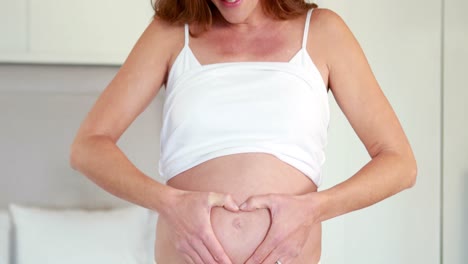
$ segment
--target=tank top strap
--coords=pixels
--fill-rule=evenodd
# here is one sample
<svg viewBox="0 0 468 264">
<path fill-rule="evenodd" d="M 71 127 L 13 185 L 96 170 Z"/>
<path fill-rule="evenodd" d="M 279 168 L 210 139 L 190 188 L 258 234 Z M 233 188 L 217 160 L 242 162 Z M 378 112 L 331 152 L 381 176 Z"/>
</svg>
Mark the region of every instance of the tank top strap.
<svg viewBox="0 0 468 264">
<path fill-rule="evenodd" d="M 185 44 L 183 45 L 188 46 L 189 44 L 189 25 L 186 23 L 184 26 L 184 30 L 185 34 L 184 36 L 185 40 Z"/>
<path fill-rule="evenodd" d="M 312 8 L 308 10 L 305 24 L 303 37 L 303 41 L 302 48 L 306 48 L 307 41 L 308 37 L 310 22 L 311 15 L 314 9 L 315 8 Z"/>
</svg>

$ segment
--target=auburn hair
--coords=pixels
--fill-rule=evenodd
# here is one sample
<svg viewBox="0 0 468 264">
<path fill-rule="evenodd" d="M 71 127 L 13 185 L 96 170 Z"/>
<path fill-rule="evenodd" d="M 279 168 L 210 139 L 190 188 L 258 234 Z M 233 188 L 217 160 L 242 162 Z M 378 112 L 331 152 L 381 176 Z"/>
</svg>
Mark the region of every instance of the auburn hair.
<svg viewBox="0 0 468 264">
<path fill-rule="evenodd" d="M 209 29 L 213 21 L 213 16 L 217 15 L 218 11 L 214 4 L 209 0 L 154 0 L 154 6 L 152 1 L 152 6 L 155 12 L 154 17 L 158 17 L 171 23 L 196 23 L 206 30 Z M 284 20 L 293 18 L 301 15 L 307 12 L 310 9 L 318 6 L 314 3 L 308 3 L 303 0 L 258 0 L 261 1 L 264 12 L 274 18 Z"/>
</svg>

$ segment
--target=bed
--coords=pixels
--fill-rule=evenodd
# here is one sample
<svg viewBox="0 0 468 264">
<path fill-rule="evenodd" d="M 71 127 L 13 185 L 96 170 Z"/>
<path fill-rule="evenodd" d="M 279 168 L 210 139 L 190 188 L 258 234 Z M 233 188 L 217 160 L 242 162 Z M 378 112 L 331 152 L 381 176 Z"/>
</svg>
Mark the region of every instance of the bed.
<svg viewBox="0 0 468 264">
<path fill-rule="evenodd" d="M 101 210 L 46 208 L 27 206 L 15 204 L 10 204 L 9 209 L 0 211 L 0 264 L 18 264 L 41 263 L 54 264 L 62 263 L 73 264 L 84 263 L 91 264 L 96 263 L 131 264 L 135 263 L 142 264 L 146 263 L 153 264 L 154 253 L 153 249 L 155 233 L 155 224 L 157 220 L 157 214 L 144 208 L 136 206 L 131 206 Z"/>
</svg>

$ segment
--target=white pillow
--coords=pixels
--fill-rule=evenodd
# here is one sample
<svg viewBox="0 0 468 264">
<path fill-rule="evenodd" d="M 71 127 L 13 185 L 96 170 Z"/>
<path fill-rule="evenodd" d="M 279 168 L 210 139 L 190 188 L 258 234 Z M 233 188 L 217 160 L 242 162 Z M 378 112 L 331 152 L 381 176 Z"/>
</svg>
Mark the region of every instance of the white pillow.
<svg viewBox="0 0 468 264">
<path fill-rule="evenodd" d="M 0 262 L 1 264 L 5 263 L 5 264 L 10 262 L 9 258 L 10 254 L 10 222 L 10 218 L 7 212 L 2 210 L 0 212 Z"/>
<path fill-rule="evenodd" d="M 154 218 L 151 211 L 141 207 L 135 206 L 124 208 L 108 210 L 93 211 L 70 209 L 59 210 L 28 207 L 15 204 L 9 206 L 15 231 L 16 264 L 35 264 L 39 263 L 56 264 L 108 264 L 153 264 L 153 244 L 155 233 L 150 230 L 155 230 Z"/>
</svg>

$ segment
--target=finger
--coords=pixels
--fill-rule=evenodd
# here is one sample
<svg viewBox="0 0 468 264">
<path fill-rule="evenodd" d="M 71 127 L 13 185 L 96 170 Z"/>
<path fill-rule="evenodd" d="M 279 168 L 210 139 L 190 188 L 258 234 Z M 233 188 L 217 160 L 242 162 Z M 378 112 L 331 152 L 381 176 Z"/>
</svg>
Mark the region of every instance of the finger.
<svg viewBox="0 0 468 264">
<path fill-rule="evenodd" d="M 239 211 L 239 207 L 230 194 L 222 194 L 220 193 L 210 192 L 209 197 L 209 204 L 212 206 L 217 206 L 226 208 L 228 210 L 236 212 Z"/>
<path fill-rule="evenodd" d="M 194 245 L 189 245 L 191 246 L 188 246 L 187 252 L 189 256 L 191 261 L 195 264 L 204 264 L 200 256 L 196 250 L 193 246 Z"/>
<path fill-rule="evenodd" d="M 292 259 L 290 257 L 286 257 L 282 256 L 284 257 L 274 257 L 270 259 L 269 257 L 266 259 L 264 263 L 270 263 L 274 264 L 277 262 L 275 261 L 280 261 L 281 264 L 288 264 L 292 263 Z"/>
<path fill-rule="evenodd" d="M 282 264 L 286 264 L 289 263 L 290 259 L 286 253 L 284 253 L 284 251 L 279 248 L 281 247 L 276 247 L 267 257 L 264 261 L 264 263 L 275 263 L 279 260 Z"/>
<path fill-rule="evenodd" d="M 217 263 L 217 262 L 214 258 L 201 240 L 196 240 L 198 241 L 194 242 L 192 246 L 198 254 L 204 263 Z"/>
<path fill-rule="evenodd" d="M 225 252 L 222 246 L 216 237 L 213 231 L 210 228 L 210 231 L 207 231 L 205 237 L 204 235 L 203 243 L 205 246 L 209 251 L 215 260 L 219 263 L 233 264 Z"/>
<path fill-rule="evenodd" d="M 243 211 L 253 211 L 259 209 L 270 209 L 271 205 L 271 195 L 256 195 L 258 196 L 253 196 L 248 199 L 242 204 L 241 204 L 239 208 Z"/>
<path fill-rule="evenodd" d="M 265 239 L 257 248 L 250 258 L 249 258 L 245 264 L 247 264 L 264 263 L 264 260 L 276 249 L 278 245 L 281 241 L 277 236 L 275 237 L 271 234 L 275 234 L 275 230 L 270 230 Z M 272 263 L 276 263 L 275 262 L 277 259 L 272 262 Z"/>
<path fill-rule="evenodd" d="M 184 261 L 184 263 L 191 264 L 196 264 L 189 255 L 188 255 L 184 253 L 182 254 Z"/>
</svg>

